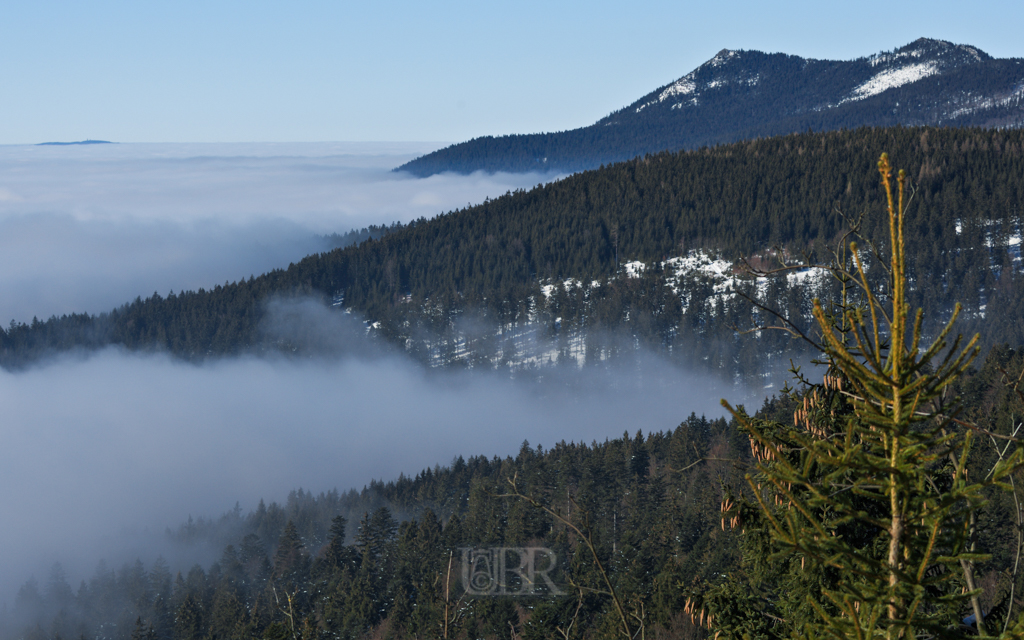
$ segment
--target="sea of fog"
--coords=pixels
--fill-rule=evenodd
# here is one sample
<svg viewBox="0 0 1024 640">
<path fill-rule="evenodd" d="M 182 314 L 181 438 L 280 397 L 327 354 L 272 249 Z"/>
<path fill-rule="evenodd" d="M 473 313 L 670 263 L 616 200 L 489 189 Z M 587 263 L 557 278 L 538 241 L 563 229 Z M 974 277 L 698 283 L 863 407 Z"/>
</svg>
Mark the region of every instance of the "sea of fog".
<svg viewBox="0 0 1024 640">
<path fill-rule="evenodd" d="M 432 216 L 520 188 L 528 188 L 555 176 L 535 174 L 442 175 L 419 179 L 391 169 L 440 145 L 424 143 L 249 143 L 245 144 L 109 144 L 64 146 L 0 145 L 0 322 L 5 324 L 73 312 L 102 312 L 140 296 L 213 286 L 284 266 L 325 247 L 317 236 L 345 232 L 353 228 Z"/>
<path fill-rule="evenodd" d="M 31 576 L 44 583 L 53 562 L 60 561 L 74 582 L 89 577 L 101 557 L 114 567 L 139 556 L 148 567 L 161 550 L 161 532 L 192 517 L 217 517 L 239 503 L 246 513 L 261 499 L 283 501 L 290 490 L 344 490 L 449 462 L 457 455 L 514 455 L 524 440 L 549 447 L 561 440 L 591 442 L 634 432 L 672 429 L 690 414 L 722 415 L 717 399 L 737 392 L 665 364 L 653 356 L 571 386 L 552 379 L 545 394 L 496 374 L 434 374 L 399 356 L 360 351 L 358 357 L 304 360 L 252 357 L 223 359 L 196 366 L 161 355 L 136 355 L 111 348 L 95 354 L 62 356 L 19 372 L 0 371 L 0 512 L 0 601 L 11 605 L 18 586 Z M 434 144 L 143 144 L 66 147 L 0 146 L 0 318 L 22 321 L 73 311 L 100 312 L 140 295 L 209 286 L 286 265 L 319 248 L 317 236 L 372 224 L 426 217 L 557 177 L 534 175 L 443 175 L 421 180 L 389 171 Z M 298 301 L 288 317 L 319 325 L 322 336 L 341 335 L 333 314 Z"/>
</svg>

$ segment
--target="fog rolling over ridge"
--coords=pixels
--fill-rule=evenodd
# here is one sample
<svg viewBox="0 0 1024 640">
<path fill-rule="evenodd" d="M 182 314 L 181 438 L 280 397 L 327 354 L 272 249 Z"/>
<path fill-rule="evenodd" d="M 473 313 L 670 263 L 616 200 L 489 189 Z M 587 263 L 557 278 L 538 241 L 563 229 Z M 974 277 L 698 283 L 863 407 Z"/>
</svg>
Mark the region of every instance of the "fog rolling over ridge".
<svg viewBox="0 0 1024 640">
<path fill-rule="evenodd" d="M 327 247 L 317 236 L 345 232 L 353 228 L 432 216 L 552 178 L 540 175 L 443 175 L 421 180 L 390 169 L 439 145 L 428 143 L 213 143 L 205 144 L 122 144 L 71 146 L 0 145 L 0 322 L 23 321 L 74 312 L 100 313 L 140 296 L 214 286 L 280 268 Z"/>
<path fill-rule="evenodd" d="M 546 373 L 543 385 L 511 380 L 503 373 L 430 372 L 403 356 L 371 350 L 363 341 L 347 350 L 345 341 L 360 341 L 362 336 L 343 327 L 346 318 L 302 299 L 275 302 L 266 331 L 277 331 L 273 323 L 287 322 L 290 334 L 331 341 L 324 352 L 349 355 L 221 359 L 197 367 L 160 355 L 131 354 L 113 348 L 86 356 L 65 356 L 19 373 L 0 372 L 0 402 L 6 446 L 0 449 L 0 504 L 9 524 L 0 533 L 0 599 L 11 604 L 18 587 L 32 575 L 43 584 L 53 562 L 60 561 L 74 584 L 91 576 L 100 557 L 115 568 L 139 555 L 148 567 L 160 552 L 174 561 L 160 533 L 192 516 L 217 517 L 239 502 L 246 513 L 261 499 L 283 501 L 290 489 L 301 488 L 315 492 L 364 486 L 372 479 L 392 479 L 468 455 L 515 455 L 524 440 L 549 447 L 560 440 L 591 441 L 643 431 L 672 429 L 690 413 L 721 415 L 720 397 L 742 402 L 743 390 L 683 372 L 651 355 L 581 373 Z"/>
<path fill-rule="evenodd" d="M 12 607 L 17 589 L 31 576 L 44 585 L 54 562 L 62 563 L 72 585 L 91 577 L 101 557 L 113 568 L 140 557 L 148 567 L 162 553 L 177 570 L 210 559 L 178 555 L 162 535 L 191 517 L 217 517 L 238 503 L 248 513 L 261 499 L 281 501 L 296 487 L 315 492 L 363 487 L 373 479 L 392 479 L 468 455 L 514 455 L 524 440 L 547 447 L 562 440 L 590 441 L 629 432 L 671 429 L 692 412 L 720 415 L 719 397 L 739 400 L 743 390 L 683 372 L 650 355 L 582 371 L 544 372 L 544 379 L 510 380 L 505 372 L 430 372 L 408 358 L 369 342 L 360 318 L 331 311 L 312 300 L 280 298 L 269 303 L 265 335 L 302 347 L 295 356 L 221 358 L 196 367 L 164 355 L 131 353 L 113 348 L 90 354 L 67 354 L 16 372 L 0 371 L 0 506 L 7 525 L 0 530 L 0 601 Z M 427 217 L 554 177 L 537 175 L 439 176 L 418 180 L 389 170 L 425 149 L 412 145 L 98 145 L 86 147 L 0 146 L 0 319 L 24 321 L 67 312 L 102 312 L 140 295 L 211 286 L 285 265 L 321 248 L 316 234 L 342 233 L 354 227 Z"/>
</svg>

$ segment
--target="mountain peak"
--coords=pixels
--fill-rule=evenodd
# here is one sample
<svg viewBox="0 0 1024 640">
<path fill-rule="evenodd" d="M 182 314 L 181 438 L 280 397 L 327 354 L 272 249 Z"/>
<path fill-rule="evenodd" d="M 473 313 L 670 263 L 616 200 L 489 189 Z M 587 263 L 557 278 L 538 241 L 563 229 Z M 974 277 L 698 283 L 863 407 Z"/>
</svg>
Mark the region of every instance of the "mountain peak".
<svg viewBox="0 0 1024 640">
<path fill-rule="evenodd" d="M 852 127 L 902 125 L 1024 127 L 1024 60 L 995 59 L 974 46 L 925 37 L 900 47 L 851 60 L 810 59 L 787 54 L 725 48 L 677 80 L 655 90 L 588 127 L 556 133 L 470 141 L 430 154 L 400 167 L 419 176 L 445 171 L 574 171 L 664 150 L 675 150 L 812 129 L 818 131 Z"/>
<path fill-rule="evenodd" d="M 917 57 L 931 57 L 957 55 L 975 62 L 979 62 L 993 59 L 990 55 L 975 47 L 968 45 L 958 45 L 947 41 L 922 37 L 893 52 L 897 55 Z"/>
<path fill-rule="evenodd" d="M 898 49 L 850 61 L 814 60 L 780 54 L 722 49 L 715 56 L 675 82 L 643 98 L 626 109 L 635 115 L 655 105 L 668 110 L 693 109 L 706 106 L 709 92 L 719 93 L 726 88 L 756 91 L 764 79 L 785 76 L 790 87 L 784 90 L 814 94 L 822 94 L 815 87 L 831 86 L 832 96 L 821 96 L 814 104 L 791 107 L 790 113 L 827 110 L 873 97 L 891 89 L 914 83 L 934 75 L 947 73 L 964 66 L 992 60 L 991 56 L 971 45 L 959 45 L 946 41 L 922 37 Z M 613 114 L 605 120 L 614 120 L 618 114 Z M 795 102 L 795 92 L 789 99 Z"/>
<path fill-rule="evenodd" d="M 738 59 L 740 56 L 741 52 L 737 50 L 722 49 L 711 59 L 702 65 L 698 69 L 705 67 L 717 68 Z"/>
</svg>

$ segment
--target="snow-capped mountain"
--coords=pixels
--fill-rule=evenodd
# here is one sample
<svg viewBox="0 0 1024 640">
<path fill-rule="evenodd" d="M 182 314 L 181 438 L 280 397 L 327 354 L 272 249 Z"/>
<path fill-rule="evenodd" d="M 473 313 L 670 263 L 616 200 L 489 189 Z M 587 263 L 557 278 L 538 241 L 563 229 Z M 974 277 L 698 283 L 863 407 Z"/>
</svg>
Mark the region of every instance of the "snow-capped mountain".
<svg viewBox="0 0 1024 640">
<path fill-rule="evenodd" d="M 722 50 L 707 62 L 678 80 L 649 94 L 628 107 L 599 121 L 599 125 L 621 124 L 626 116 L 659 110 L 697 110 L 722 105 L 722 101 L 745 102 L 767 101 L 777 117 L 833 110 L 901 88 L 906 89 L 932 76 L 948 75 L 995 59 L 975 47 L 922 38 L 900 49 L 850 61 L 815 60 L 780 54 L 767 54 L 757 51 Z M 963 115 L 958 109 L 950 109 L 908 124 L 936 124 Z M 1004 97 L 1021 96 L 1024 86 L 1018 82 Z M 900 106 L 895 92 L 886 96 L 896 109 Z M 950 99 L 955 99 L 957 91 L 955 86 L 948 92 Z M 977 107 L 976 111 L 994 108 L 991 104 Z"/>
<path fill-rule="evenodd" d="M 899 49 L 849 61 L 813 60 L 785 54 L 725 49 L 696 69 L 589 126 L 558 133 L 479 138 L 443 149 L 413 161 L 399 168 L 421 176 L 446 171 L 576 171 L 659 151 L 686 149 L 758 137 L 812 130 L 901 125 L 1018 127 L 1024 124 L 1024 59 L 995 59 L 976 47 L 923 38 Z"/>
</svg>

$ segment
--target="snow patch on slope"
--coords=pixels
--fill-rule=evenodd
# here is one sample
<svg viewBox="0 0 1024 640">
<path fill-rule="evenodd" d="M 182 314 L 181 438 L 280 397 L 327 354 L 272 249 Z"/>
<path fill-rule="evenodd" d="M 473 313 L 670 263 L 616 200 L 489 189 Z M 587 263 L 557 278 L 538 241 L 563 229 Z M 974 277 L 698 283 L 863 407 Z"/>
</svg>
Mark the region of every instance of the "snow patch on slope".
<svg viewBox="0 0 1024 640">
<path fill-rule="evenodd" d="M 697 104 L 697 99 L 695 94 L 699 94 L 699 89 L 696 80 L 698 72 L 709 67 L 714 68 L 720 67 L 731 59 L 739 57 L 739 52 L 723 49 L 713 58 L 662 91 L 657 98 L 646 103 L 636 108 L 637 113 L 649 106 L 674 98 L 693 95 L 688 102 L 676 102 L 671 108 L 675 109 L 685 104 Z M 704 85 L 703 89 L 714 89 L 736 81 L 736 79 L 718 77 L 711 80 Z M 749 78 L 737 80 L 750 86 L 756 85 L 761 79 L 756 75 Z"/>
<path fill-rule="evenodd" d="M 932 61 L 916 64 L 912 64 L 897 68 L 887 69 L 878 73 L 871 78 L 854 89 L 850 96 L 842 100 L 839 104 L 861 100 L 877 95 L 887 90 L 917 81 L 935 74 L 939 72 L 939 66 L 937 62 Z"/>
<path fill-rule="evenodd" d="M 667 88 L 659 95 L 657 99 L 647 102 L 636 109 L 637 114 L 649 105 L 662 102 L 667 99 L 677 96 L 684 96 L 693 93 L 696 89 L 696 84 L 693 79 L 696 72 L 692 72 Z"/>
<path fill-rule="evenodd" d="M 639 261 L 631 261 L 623 264 L 623 269 L 628 277 L 632 277 L 634 278 L 642 276 L 642 275 L 646 269 L 646 265 Z"/>
<path fill-rule="evenodd" d="M 968 96 L 966 100 L 967 105 L 953 111 L 948 114 L 948 118 L 955 118 L 981 111 L 1011 106 L 1024 100 L 1024 84 L 1021 84 L 1016 87 L 1010 93 L 1000 97 L 996 96 L 984 96 L 972 97 Z"/>
<path fill-rule="evenodd" d="M 738 56 L 738 52 L 725 49 L 723 49 L 711 60 L 706 64 L 716 67 L 720 66 L 731 59 Z"/>
<path fill-rule="evenodd" d="M 663 264 L 664 268 L 672 272 L 675 279 L 688 275 L 697 274 L 703 275 L 721 281 L 715 286 L 731 287 L 734 281 L 732 275 L 734 268 L 733 263 L 713 256 L 703 251 L 690 251 L 687 256 L 668 259 Z"/>
<path fill-rule="evenodd" d="M 570 291 L 575 288 L 582 288 L 585 284 L 578 279 L 572 278 L 571 277 L 562 281 L 561 284 L 566 291 Z M 540 290 L 545 299 L 550 299 L 558 285 L 550 283 L 541 285 Z M 592 289 L 599 287 L 601 283 L 597 280 L 593 280 L 588 286 Z"/>
<path fill-rule="evenodd" d="M 667 280 L 670 287 L 677 292 L 679 279 L 696 276 L 704 276 L 713 282 L 713 291 L 717 294 L 728 293 L 735 287 L 739 280 L 744 278 L 741 265 L 713 256 L 705 251 L 689 251 L 686 256 L 673 258 L 661 262 L 661 266 L 668 276 Z M 827 278 L 828 272 L 822 268 L 802 267 L 785 272 L 785 277 L 791 286 L 819 287 Z M 623 268 L 628 277 L 640 277 L 647 268 L 644 263 L 637 261 L 624 263 Z"/>
</svg>

